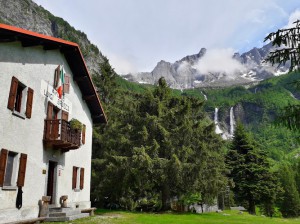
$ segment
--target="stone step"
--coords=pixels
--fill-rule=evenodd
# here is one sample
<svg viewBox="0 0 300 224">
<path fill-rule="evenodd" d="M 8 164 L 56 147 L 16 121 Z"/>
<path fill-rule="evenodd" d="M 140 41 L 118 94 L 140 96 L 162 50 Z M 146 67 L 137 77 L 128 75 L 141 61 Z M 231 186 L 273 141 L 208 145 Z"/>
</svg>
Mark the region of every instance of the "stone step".
<svg viewBox="0 0 300 224">
<path fill-rule="evenodd" d="M 90 215 L 86 213 L 81 213 L 79 214 L 74 215 L 63 217 L 65 216 L 59 217 L 47 217 L 45 221 L 48 222 L 62 222 L 69 221 L 81 218 L 87 217 Z"/>
<path fill-rule="evenodd" d="M 52 207 L 54 208 L 49 208 L 49 211 L 50 213 L 55 212 L 66 212 L 74 210 L 74 208 L 68 207 L 64 208 L 58 207 Z"/>
<path fill-rule="evenodd" d="M 81 214 L 81 211 L 77 209 L 75 210 L 74 208 L 74 210 L 59 212 L 51 212 L 49 213 L 49 217 L 63 217 L 75 215 L 77 214 Z"/>
</svg>

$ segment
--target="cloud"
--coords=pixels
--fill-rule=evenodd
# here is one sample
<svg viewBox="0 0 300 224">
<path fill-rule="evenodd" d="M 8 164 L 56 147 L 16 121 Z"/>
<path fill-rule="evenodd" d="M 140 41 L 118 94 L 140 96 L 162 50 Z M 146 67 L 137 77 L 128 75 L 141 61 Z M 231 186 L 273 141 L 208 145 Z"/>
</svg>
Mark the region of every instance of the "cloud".
<svg viewBox="0 0 300 224">
<path fill-rule="evenodd" d="M 184 61 L 181 63 L 180 64 L 178 68 L 177 69 L 178 74 L 179 73 L 183 73 L 183 74 L 189 71 L 190 69 L 190 64 L 188 62 Z"/>
<path fill-rule="evenodd" d="M 296 9 L 289 17 L 288 24 L 283 28 L 288 28 L 295 27 L 294 21 L 295 23 L 295 21 L 300 19 L 300 9 Z"/>
<path fill-rule="evenodd" d="M 132 62 L 131 62 L 127 59 L 120 56 L 118 56 L 114 54 L 109 54 L 110 63 L 117 73 L 118 74 L 122 75 L 130 73 L 134 73 L 138 71 L 137 70 L 135 66 L 134 66 Z"/>
<path fill-rule="evenodd" d="M 265 11 L 261 9 L 255 9 L 250 11 L 246 14 L 245 18 L 253 23 L 259 24 L 263 24 L 265 22 L 266 18 Z"/>
<path fill-rule="evenodd" d="M 238 71 L 241 71 L 245 70 L 244 66 L 238 61 L 232 58 L 232 57 L 234 53 L 233 49 L 211 49 L 213 50 L 208 50 L 205 55 L 201 58 L 200 58 L 198 62 L 198 63 L 193 67 L 198 70 L 198 72 L 203 74 L 212 73 L 225 73 L 229 75 Z"/>
<path fill-rule="evenodd" d="M 63 18 L 76 28 L 86 33 L 92 43 L 97 43 L 103 53 L 107 55 L 119 73 L 127 73 L 129 68 L 140 71 L 151 71 L 158 61 L 162 60 L 173 62 L 187 55 L 193 54 L 203 47 L 208 49 L 217 48 L 233 48 L 241 53 L 247 51 L 256 46 L 257 41 L 265 39 L 266 34 L 284 26 L 287 22 L 290 12 L 299 7 L 299 0 L 290 0 L 286 1 L 278 0 L 230 0 L 226 1 L 214 0 L 190 0 L 186 1 L 178 0 L 153 0 L 149 1 L 123 0 L 89 0 L 87 5 L 85 1 L 73 0 L 66 0 L 62 1 L 70 7 L 60 7 L 62 0 L 34 0 L 56 15 Z M 111 57 L 108 52 L 112 52 L 119 57 Z"/>
</svg>

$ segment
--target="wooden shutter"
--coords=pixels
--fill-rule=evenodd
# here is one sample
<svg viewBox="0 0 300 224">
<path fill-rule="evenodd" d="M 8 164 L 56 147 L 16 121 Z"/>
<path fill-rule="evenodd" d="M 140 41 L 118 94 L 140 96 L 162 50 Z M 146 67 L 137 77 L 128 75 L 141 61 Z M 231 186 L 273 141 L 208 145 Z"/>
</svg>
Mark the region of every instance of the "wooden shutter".
<svg viewBox="0 0 300 224">
<path fill-rule="evenodd" d="M 80 189 L 82 190 L 84 186 L 84 168 L 81 168 L 80 171 Z"/>
<path fill-rule="evenodd" d="M 18 84 L 18 80 L 17 78 L 13 76 L 12 78 L 10 90 L 8 101 L 8 106 L 7 106 L 12 112 L 14 109 L 15 103 L 16 93 L 17 95 Z"/>
<path fill-rule="evenodd" d="M 83 124 L 82 133 L 82 144 L 85 144 L 86 128 L 86 126 L 87 125 Z"/>
<path fill-rule="evenodd" d="M 54 82 L 53 87 L 56 88 L 58 84 L 59 80 L 60 76 L 59 78 L 60 74 L 60 65 L 55 69 L 54 78 Z"/>
<path fill-rule="evenodd" d="M 27 154 L 25 154 L 21 153 L 19 166 L 19 170 L 17 184 L 18 187 L 22 187 L 24 186 L 25 178 L 26 169 L 27 159 Z"/>
<path fill-rule="evenodd" d="M 62 111 L 62 119 L 68 121 L 68 112 L 64 111 Z"/>
<path fill-rule="evenodd" d="M 73 170 L 72 183 L 72 189 L 76 189 L 77 174 L 77 167 L 73 166 Z"/>
<path fill-rule="evenodd" d="M 70 87 L 70 74 L 65 74 L 64 80 L 65 82 L 63 87 L 64 93 L 69 93 Z"/>
<path fill-rule="evenodd" d="M 32 111 L 32 107 L 33 97 L 34 90 L 30 88 L 28 88 L 27 95 L 26 111 L 26 113 L 25 113 L 27 118 L 31 118 Z"/>
<path fill-rule="evenodd" d="M 47 112 L 47 119 L 52 119 L 53 109 L 53 104 L 52 103 L 48 101 Z"/>
<path fill-rule="evenodd" d="M 6 167 L 6 163 L 8 154 L 8 150 L 4 149 L 1 150 L 0 159 L 0 187 L 2 187 L 4 183 L 5 171 Z"/>
</svg>

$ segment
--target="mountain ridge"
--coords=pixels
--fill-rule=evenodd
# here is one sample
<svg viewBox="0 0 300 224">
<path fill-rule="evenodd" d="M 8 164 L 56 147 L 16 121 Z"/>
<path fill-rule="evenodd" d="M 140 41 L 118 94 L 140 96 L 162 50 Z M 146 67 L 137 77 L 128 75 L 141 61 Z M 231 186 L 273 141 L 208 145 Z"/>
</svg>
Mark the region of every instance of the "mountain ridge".
<svg viewBox="0 0 300 224">
<path fill-rule="evenodd" d="M 171 88 L 180 89 L 184 89 L 202 87 L 222 87 L 242 84 L 242 85 L 267 79 L 281 74 L 285 74 L 288 70 L 289 64 L 279 67 L 273 66 L 267 63 L 264 63 L 264 60 L 270 51 L 275 49 L 272 45 L 272 43 L 269 43 L 260 48 L 255 47 L 249 51 L 242 54 L 238 53 L 234 53 L 231 58 L 240 63 L 243 67 L 244 71 L 235 71 L 231 73 L 225 72 L 209 72 L 203 73 L 197 69 L 197 65 L 206 55 L 209 50 L 203 48 L 196 54 L 186 56 L 172 63 L 162 60 L 158 63 L 151 72 L 132 73 L 122 76 L 126 79 L 133 82 L 137 82 L 146 84 L 155 84 L 162 75 L 166 80 Z"/>
<path fill-rule="evenodd" d="M 5 24 L 15 26 L 17 27 L 46 35 L 55 37 L 70 41 L 75 42 L 79 45 L 90 73 L 95 74 L 100 73 L 100 64 L 103 63 L 105 57 L 102 54 L 96 45 L 92 44 L 85 33 L 72 27 L 68 22 L 61 18 L 55 16 L 41 6 L 30 0 L 15 1 L 11 0 L 0 0 L 0 22 Z"/>
</svg>

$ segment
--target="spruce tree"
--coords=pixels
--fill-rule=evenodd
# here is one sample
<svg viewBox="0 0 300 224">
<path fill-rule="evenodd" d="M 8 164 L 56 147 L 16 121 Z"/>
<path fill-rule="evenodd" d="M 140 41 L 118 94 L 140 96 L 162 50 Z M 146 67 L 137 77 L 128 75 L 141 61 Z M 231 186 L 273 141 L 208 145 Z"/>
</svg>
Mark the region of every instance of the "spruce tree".
<svg viewBox="0 0 300 224">
<path fill-rule="evenodd" d="M 279 170 L 279 177 L 283 188 L 283 192 L 281 196 L 281 200 L 279 202 L 279 207 L 281 212 L 284 217 L 295 217 L 299 216 L 300 208 L 300 204 L 299 193 L 298 193 L 296 184 L 295 180 L 295 176 L 290 166 L 286 164 L 282 164 Z"/>
<path fill-rule="evenodd" d="M 299 37 L 300 33 L 300 19 L 294 22 L 295 25 L 293 27 L 284 29 L 280 29 L 275 32 L 270 33 L 266 38 L 265 36 L 265 41 L 271 41 L 272 45 L 276 47 L 275 50 L 269 53 L 265 60 L 272 63 L 274 65 L 275 63 L 278 67 L 281 65 L 285 65 L 286 63 L 290 63 L 290 71 L 297 70 L 299 71 L 300 67 L 300 41 Z M 300 106 L 298 105 L 289 105 L 283 109 L 281 116 L 278 116 L 277 123 L 285 126 L 291 130 L 298 132 L 300 131 L 300 120 L 299 116 Z M 300 80 L 293 82 L 299 88 L 300 86 Z"/>
<path fill-rule="evenodd" d="M 296 186 L 300 197 L 300 159 L 298 156 L 295 166 L 295 176 Z"/>
<path fill-rule="evenodd" d="M 115 98 L 118 86 L 116 81 L 117 75 L 116 73 L 109 63 L 109 60 L 105 57 L 103 57 L 103 61 L 99 64 L 100 69 L 100 73 L 97 73 L 93 74 L 93 80 L 97 88 L 99 95 L 101 99 L 104 104 L 110 104 Z"/>
<path fill-rule="evenodd" d="M 176 97 L 172 95 L 170 89 L 162 77 L 153 91 L 149 90 L 142 94 L 134 94 L 130 92 L 117 92 L 115 100 L 108 103 L 109 123 L 105 126 L 94 129 L 96 140 L 94 145 L 93 164 L 93 189 L 92 196 L 104 204 L 106 200 L 119 204 L 126 209 L 132 209 L 143 206 L 143 210 L 166 210 L 170 208 L 170 199 L 175 197 L 179 199 L 195 193 L 200 195 L 199 200 L 204 203 L 211 203 L 217 196 L 220 190 L 226 184 L 226 179 L 223 174 L 224 170 L 224 163 L 221 138 L 214 133 L 214 125 L 206 116 L 203 110 L 203 103 L 196 99 L 185 97 Z"/>
<path fill-rule="evenodd" d="M 278 188 L 277 181 L 271 176 L 273 176 L 269 169 L 269 164 L 267 161 L 266 154 L 261 150 L 258 147 L 249 133 L 247 133 L 242 124 L 238 121 L 237 125 L 232 143 L 226 157 L 226 162 L 230 171 L 229 177 L 233 179 L 234 185 L 233 190 L 235 194 L 237 202 L 246 206 L 249 213 L 251 214 L 255 214 L 255 206 L 259 204 L 263 201 L 267 215 L 272 216 L 275 199 Z"/>
</svg>

